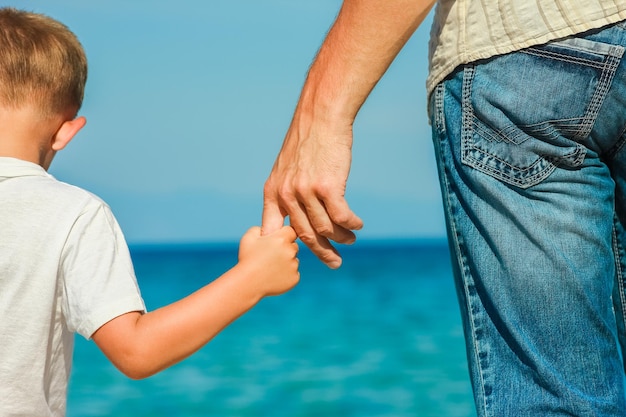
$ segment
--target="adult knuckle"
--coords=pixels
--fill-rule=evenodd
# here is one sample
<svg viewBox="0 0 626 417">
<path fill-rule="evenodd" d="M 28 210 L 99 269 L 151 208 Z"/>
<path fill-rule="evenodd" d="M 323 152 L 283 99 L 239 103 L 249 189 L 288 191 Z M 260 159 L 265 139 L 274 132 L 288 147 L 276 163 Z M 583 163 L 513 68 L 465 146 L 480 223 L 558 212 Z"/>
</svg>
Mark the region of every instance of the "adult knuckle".
<svg viewBox="0 0 626 417">
<path fill-rule="evenodd" d="M 332 234 L 333 233 L 333 229 L 332 225 L 328 222 L 324 221 L 319 221 L 321 222 L 318 222 L 314 225 L 313 226 L 316 232 L 321 235 L 326 237 Z"/>
<path fill-rule="evenodd" d="M 291 202 L 295 200 L 295 195 L 294 191 L 291 187 L 286 184 L 285 184 L 278 189 L 278 195 L 282 202 Z"/>
<path fill-rule="evenodd" d="M 313 187 L 311 183 L 307 180 L 303 179 L 298 179 L 300 180 L 295 181 L 293 185 L 293 192 L 301 198 L 310 194 Z"/>
<path fill-rule="evenodd" d="M 334 191 L 334 187 L 327 181 L 319 181 L 313 186 L 314 192 L 318 195 L 323 198 L 327 198 L 332 196 Z"/>
<path fill-rule="evenodd" d="M 304 232 L 300 234 L 299 233 L 299 237 L 302 242 L 309 247 L 314 245 L 318 242 L 317 241 L 315 234 L 312 232 Z"/>
<path fill-rule="evenodd" d="M 275 178 L 271 177 L 270 177 L 265 181 L 264 185 L 263 190 L 265 196 L 272 196 L 276 194 L 278 190 L 278 184 Z"/>
</svg>

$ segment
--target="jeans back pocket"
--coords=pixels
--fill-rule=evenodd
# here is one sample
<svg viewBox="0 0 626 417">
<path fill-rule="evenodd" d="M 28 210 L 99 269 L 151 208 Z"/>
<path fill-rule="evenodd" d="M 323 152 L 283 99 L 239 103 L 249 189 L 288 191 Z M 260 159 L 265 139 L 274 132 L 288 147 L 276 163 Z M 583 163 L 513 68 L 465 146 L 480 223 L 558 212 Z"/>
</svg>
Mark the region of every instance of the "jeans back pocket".
<svg viewBox="0 0 626 417">
<path fill-rule="evenodd" d="M 581 143 L 590 133 L 610 86 L 624 51 L 623 47 L 581 38 L 572 38 L 497 57 L 488 61 L 469 65 L 464 69 L 462 95 L 462 159 L 463 163 L 514 186 L 526 188 L 537 184 L 549 176 L 557 166 L 578 167 L 586 156 L 586 147 Z"/>
</svg>

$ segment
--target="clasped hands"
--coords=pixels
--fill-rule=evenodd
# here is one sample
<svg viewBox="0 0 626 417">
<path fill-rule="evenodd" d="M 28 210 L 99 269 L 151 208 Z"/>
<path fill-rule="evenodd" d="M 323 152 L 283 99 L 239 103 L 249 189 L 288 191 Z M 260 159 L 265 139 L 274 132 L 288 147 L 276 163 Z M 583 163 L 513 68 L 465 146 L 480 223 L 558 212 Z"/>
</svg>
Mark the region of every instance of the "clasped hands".
<svg viewBox="0 0 626 417">
<path fill-rule="evenodd" d="M 354 231 L 362 228 L 363 222 L 349 207 L 345 199 L 346 184 L 351 164 L 352 128 L 350 127 L 339 133 L 317 132 L 312 129 L 302 132 L 293 124 L 287 134 L 283 145 L 264 188 L 264 201 L 262 223 L 262 234 L 269 234 L 283 226 L 286 216 L 302 242 L 323 262 L 332 269 L 338 268 L 342 262 L 341 257 L 331 243 L 352 244 L 356 238 Z"/>
</svg>

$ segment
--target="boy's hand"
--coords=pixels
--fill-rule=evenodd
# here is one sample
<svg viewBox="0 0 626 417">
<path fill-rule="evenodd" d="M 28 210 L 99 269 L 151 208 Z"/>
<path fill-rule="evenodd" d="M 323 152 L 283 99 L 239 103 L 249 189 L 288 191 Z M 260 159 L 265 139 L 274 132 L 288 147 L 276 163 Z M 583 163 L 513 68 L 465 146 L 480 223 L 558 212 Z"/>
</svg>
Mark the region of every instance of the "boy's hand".
<svg viewBox="0 0 626 417">
<path fill-rule="evenodd" d="M 299 249 L 295 240 L 297 236 L 293 228 L 289 226 L 285 226 L 270 234 L 261 236 L 261 227 L 253 227 L 247 231 L 240 241 L 239 254 L 239 265 L 251 271 L 250 280 L 256 288 L 261 297 L 281 294 L 293 288 L 299 281 L 298 261 L 297 254 Z"/>
</svg>

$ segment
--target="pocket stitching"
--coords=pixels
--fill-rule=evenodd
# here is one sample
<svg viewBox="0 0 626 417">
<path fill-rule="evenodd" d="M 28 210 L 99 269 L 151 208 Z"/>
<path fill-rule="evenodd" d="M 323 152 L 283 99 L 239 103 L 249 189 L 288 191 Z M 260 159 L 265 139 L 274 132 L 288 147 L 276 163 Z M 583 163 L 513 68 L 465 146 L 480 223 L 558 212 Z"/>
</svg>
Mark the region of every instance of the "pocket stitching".
<svg viewBox="0 0 626 417">
<path fill-rule="evenodd" d="M 462 89 L 462 126 L 463 130 L 461 148 L 461 161 L 465 164 L 500 180 L 513 185 L 523 188 L 527 188 L 540 182 L 552 173 L 556 167 L 549 159 L 537 154 L 537 160 L 527 167 L 523 168 L 516 167 L 503 160 L 497 156 L 489 153 L 484 150 L 476 148 L 473 144 L 473 138 L 475 122 L 474 123 L 475 116 L 471 101 L 472 83 L 475 73 L 475 65 L 469 64 L 464 69 Z M 493 161 L 499 166 L 500 170 L 472 156 L 472 150 L 487 157 Z M 510 173 L 522 174 L 534 171 L 538 171 L 530 176 L 524 175 L 523 179 Z"/>
</svg>

